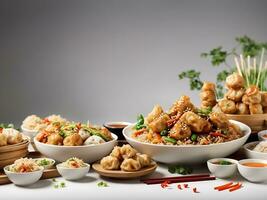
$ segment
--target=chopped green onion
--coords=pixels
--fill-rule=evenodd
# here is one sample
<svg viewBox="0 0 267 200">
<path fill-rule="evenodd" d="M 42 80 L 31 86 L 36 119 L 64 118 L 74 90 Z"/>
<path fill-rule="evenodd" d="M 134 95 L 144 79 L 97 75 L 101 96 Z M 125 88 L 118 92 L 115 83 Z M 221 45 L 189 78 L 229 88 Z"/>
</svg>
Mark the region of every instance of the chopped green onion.
<svg viewBox="0 0 267 200">
<path fill-rule="evenodd" d="M 175 144 L 177 143 L 177 140 L 174 139 L 169 137 L 164 136 L 162 137 L 165 142 Z"/>
<path fill-rule="evenodd" d="M 196 141 L 198 136 L 196 135 L 198 134 L 192 134 L 190 139 L 192 140 L 190 141 Z"/>
<path fill-rule="evenodd" d="M 108 187 L 108 184 L 105 182 L 102 181 L 98 183 L 97 186 L 100 187 Z"/>
</svg>

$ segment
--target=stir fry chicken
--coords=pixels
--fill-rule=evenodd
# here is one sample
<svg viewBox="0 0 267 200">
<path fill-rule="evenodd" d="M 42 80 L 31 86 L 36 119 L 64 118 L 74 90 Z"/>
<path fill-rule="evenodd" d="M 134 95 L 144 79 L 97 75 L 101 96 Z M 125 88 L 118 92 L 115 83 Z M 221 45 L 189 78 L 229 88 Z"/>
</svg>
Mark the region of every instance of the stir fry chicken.
<svg viewBox="0 0 267 200">
<path fill-rule="evenodd" d="M 194 105 L 191 102 L 190 98 L 187 96 L 181 96 L 179 100 L 175 101 L 175 102 L 171 107 L 169 111 L 170 118 L 171 117 L 176 116 L 177 119 L 177 121 L 179 117 L 182 116 L 183 113 L 189 111 L 194 111 L 195 109 Z"/>
</svg>

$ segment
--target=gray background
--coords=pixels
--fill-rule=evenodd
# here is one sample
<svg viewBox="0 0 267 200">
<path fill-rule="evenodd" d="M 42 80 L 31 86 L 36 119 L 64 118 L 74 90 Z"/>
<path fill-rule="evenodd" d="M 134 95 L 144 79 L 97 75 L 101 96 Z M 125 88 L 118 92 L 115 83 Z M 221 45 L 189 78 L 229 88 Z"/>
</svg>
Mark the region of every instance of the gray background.
<svg viewBox="0 0 267 200">
<path fill-rule="evenodd" d="M 117 0 L 105 1 L 43 1 L 9 0 L 0 2 L 0 82 L 1 88 L 0 103 L 0 121 L 20 124 L 24 117 L 33 113 L 43 116 L 54 113 L 58 113 L 73 120 L 85 120 L 89 119 L 93 122 L 100 123 L 117 120 L 134 121 L 137 114 L 149 112 L 156 103 L 162 104 L 166 109 L 176 98 L 183 94 L 189 94 L 195 103 L 199 102 L 197 92 L 190 92 L 187 81 L 179 81 L 177 76 L 180 71 L 194 67 L 203 71 L 203 79 L 214 81 L 217 69 L 212 69 L 208 61 L 199 57 L 200 53 L 222 44 L 227 47 L 233 47 L 235 37 L 246 34 L 258 40 L 267 41 L 266 13 L 267 1 L 261 0 L 219 1 L 205 0 L 197 1 L 181 0 L 177 1 L 165 0 L 122 1 Z"/>
</svg>

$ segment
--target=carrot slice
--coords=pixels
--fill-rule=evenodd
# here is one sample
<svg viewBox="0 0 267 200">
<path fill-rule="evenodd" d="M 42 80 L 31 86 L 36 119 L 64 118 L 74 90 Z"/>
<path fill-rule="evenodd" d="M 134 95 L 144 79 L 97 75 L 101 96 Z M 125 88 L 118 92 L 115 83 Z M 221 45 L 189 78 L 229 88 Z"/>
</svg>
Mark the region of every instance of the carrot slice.
<svg viewBox="0 0 267 200">
<path fill-rule="evenodd" d="M 146 129 L 144 128 L 139 130 L 138 130 L 134 132 L 134 135 L 137 136 L 143 133 Z"/>
<path fill-rule="evenodd" d="M 228 191 L 231 192 L 232 192 L 241 188 L 242 186 L 241 182 L 240 184 L 239 182 L 238 185 L 231 187 L 232 188 Z"/>
<path fill-rule="evenodd" d="M 211 132 L 210 135 L 216 137 L 220 137 L 218 136 L 225 138 L 227 138 L 227 136 L 221 133 L 217 132 Z"/>
<path fill-rule="evenodd" d="M 231 186 L 233 183 L 234 182 L 229 182 L 229 183 L 222 185 L 214 187 L 215 190 L 223 189 L 223 188 Z"/>
<path fill-rule="evenodd" d="M 230 186 L 218 189 L 218 191 L 221 191 L 226 190 L 232 188 L 233 188 L 239 185 L 239 183 L 236 184 L 232 185 L 230 185 Z"/>
</svg>

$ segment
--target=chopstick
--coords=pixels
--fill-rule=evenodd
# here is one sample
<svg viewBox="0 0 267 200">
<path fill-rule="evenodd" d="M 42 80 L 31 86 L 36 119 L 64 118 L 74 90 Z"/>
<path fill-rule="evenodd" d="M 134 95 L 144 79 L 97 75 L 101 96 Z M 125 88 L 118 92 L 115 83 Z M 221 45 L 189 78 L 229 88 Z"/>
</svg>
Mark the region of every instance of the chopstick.
<svg viewBox="0 0 267 200">
<path fill-rule="evenodd" d="M 214 180 L 217 179 L 213 176 L 208 175 L 210 174 L 199 174 L 197 175 L 186 176 L 170 177 L 161 178 L 147 179 L 141 180 L 141 182 L 143 182 L 147 184 L 160 184 L 165 181 L 168 181 L 170 183 L 189 182 L 204 181 L 210 180 Z"/>
</svg>

